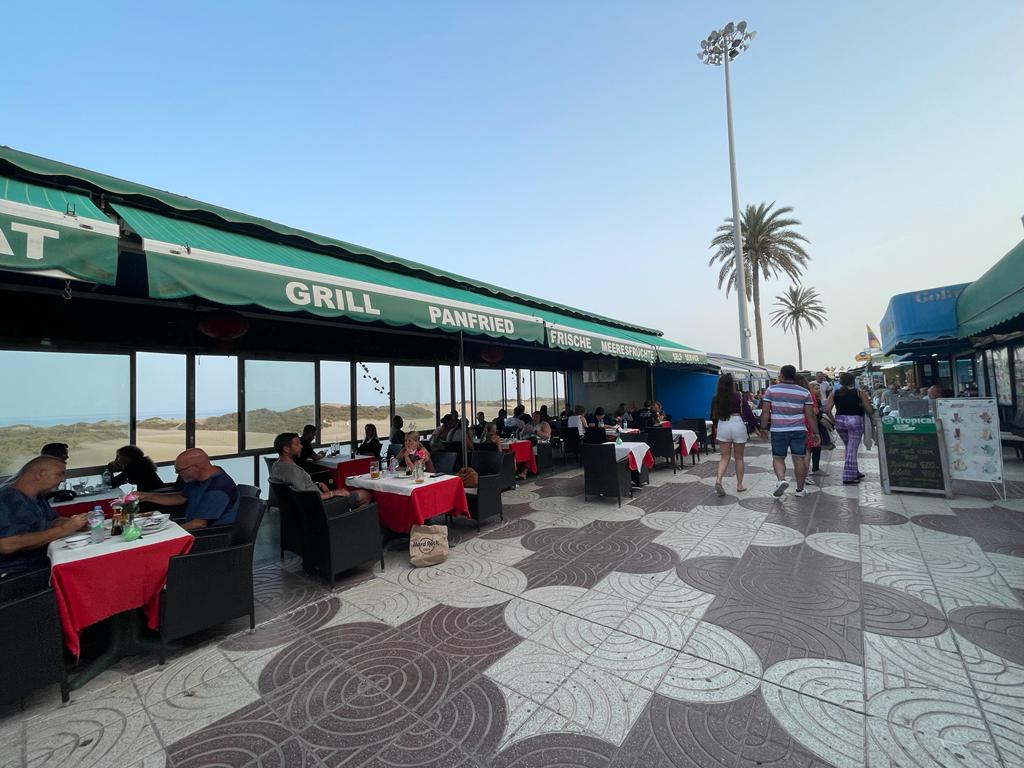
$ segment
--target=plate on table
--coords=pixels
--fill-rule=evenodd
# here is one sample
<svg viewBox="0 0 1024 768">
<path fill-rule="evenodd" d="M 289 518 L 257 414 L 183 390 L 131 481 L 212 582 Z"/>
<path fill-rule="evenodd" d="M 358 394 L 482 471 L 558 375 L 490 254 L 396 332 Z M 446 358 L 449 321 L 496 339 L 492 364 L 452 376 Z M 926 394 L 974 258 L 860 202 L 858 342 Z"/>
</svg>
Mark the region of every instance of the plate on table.
<svg viewBox="0 0 1024 768">
<path fill-rule="evenodd" d="M 89 543 L 90 539 L 90 534 L 75 534 L 64 539 L 64 548 L 73 549 L 82 547 Z"/>
<path fill-rule="evenodd" d="M 162 519 L 158 520 L 145 521 L 140 527 L 141 534 L 150 534 L 161 531 L 168 527 L 170 523 L 169 519 Z"/>
</svg>

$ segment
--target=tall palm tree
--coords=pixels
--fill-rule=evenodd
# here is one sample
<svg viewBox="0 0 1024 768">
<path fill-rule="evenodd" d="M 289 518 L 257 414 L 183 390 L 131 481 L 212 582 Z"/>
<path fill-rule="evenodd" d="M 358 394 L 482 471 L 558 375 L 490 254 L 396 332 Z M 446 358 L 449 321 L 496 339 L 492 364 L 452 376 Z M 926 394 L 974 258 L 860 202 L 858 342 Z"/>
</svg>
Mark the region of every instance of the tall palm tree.
<svg viewBox="0 0 1024 768">
<path fill-rule="evenodd" d="M 741 228 L 745 261 L 747 299 L 753 301 L 758 364 L 764 365 L 764 347 L 760 299 L 760 282 L 784 274 L 796 283 L 810 258 L 802 244 L 810 241 L 792 228 L 801 225 L 801 221 L 791 217 L 794 208 L 787 206 L 776 209 L 774 200 L 771 204 L 748 205 L 741 216 Z M 708 265 L 721 264 L 718 287 L 726 286 L 726 295 L 735 287 L 734 226 L 732 217 L 727 217 L 711 242 L 711 248 L 716 249 Z"/>
<path fill-rule="evenodd" d="M 815 289 L 798 285 L 789 287 L 785 293 L 776 297 L 775 306 L 780 307 L 772 312 L 770 317 L 772 326 L 781 326 L 785 332 L 795 330 L 798 352 L 798 369 L 803 369 L 800 329 L 802 323 L 809 329 L 814 329 L 824 324 L 826 320 L 826 310 Z"/>
</svg>

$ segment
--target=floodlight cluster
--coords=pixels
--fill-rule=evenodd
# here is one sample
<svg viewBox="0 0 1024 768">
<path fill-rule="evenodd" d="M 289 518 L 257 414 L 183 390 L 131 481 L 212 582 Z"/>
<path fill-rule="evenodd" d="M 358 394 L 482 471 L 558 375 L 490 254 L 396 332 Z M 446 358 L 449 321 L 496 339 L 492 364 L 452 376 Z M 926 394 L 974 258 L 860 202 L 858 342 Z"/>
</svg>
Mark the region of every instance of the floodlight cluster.
<svg viewBox="0 0 1024 768">
<path fill-rule="evenodd" d="M 707 65 L 721 65 L 727 55 L 730 62 L 734 60 L 740 53 L 748 48 L 750 42 L 757 34 L 753 31 L 747 31 L 747 25 L 745 21 L 735 23 L 731 22 L 721 29 L 712 30 L 708 36 L 700 42 L 700 49 L 697 57 Z"/>
</svg>

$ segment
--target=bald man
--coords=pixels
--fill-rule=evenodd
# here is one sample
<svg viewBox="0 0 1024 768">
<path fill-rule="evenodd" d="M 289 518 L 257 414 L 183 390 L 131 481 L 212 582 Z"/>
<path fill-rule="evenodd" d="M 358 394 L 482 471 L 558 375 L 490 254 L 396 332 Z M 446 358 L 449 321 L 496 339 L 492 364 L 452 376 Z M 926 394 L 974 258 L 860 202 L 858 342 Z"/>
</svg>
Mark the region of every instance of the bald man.
<svg viewBox="0 0 1024 768">
<path fill-rule="evenodd" d="M 189 531 L 212 526 L 233 525 L 237 513 L 239 498 L 237 486 L 225 472 L 212 464 L 208 455 L 201 449 L 193 448 L 178 454 L 175 463 L 175 470 L 183 483 L 180 493 L 167 493 L 151 492 L 139 494 L 141 500 L 151 502 L 161 506 L 175 506 L 186 505 L 185 522 L 182 527 Z"/>
<path fill-rule="evenodd" d="M 67 518 L 58 517 L 45 498 L 45 494 L 54 491 L 65 478 L 65 463 L 59 459 L 48 456 L 39 456 L 28 462 L 20 471 L 14 481 L 0 490 L 0 578 L 50 567 L 45 548 L 51 542 L 85 527 L 87 515 L 82 514 Z"/>
</svg>

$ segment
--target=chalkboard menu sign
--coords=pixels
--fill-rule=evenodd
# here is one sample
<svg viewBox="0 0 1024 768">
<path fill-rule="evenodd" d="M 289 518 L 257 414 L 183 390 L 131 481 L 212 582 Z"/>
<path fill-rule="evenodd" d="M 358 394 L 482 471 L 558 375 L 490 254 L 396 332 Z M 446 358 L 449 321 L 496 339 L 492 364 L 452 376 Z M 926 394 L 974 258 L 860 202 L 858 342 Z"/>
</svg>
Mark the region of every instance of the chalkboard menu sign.
<svg viewBox="0 0 1024 768">
<path fill-rule="evenodd" d="M 941 427 L 931 415 L 918 417 L 883 417 L 879 443 L 883 485 L 886 492 L 897 491 L 910 491 L 928 493 L 940 493 L 951 497 L 944 445 L 941 433 Z"/>
</svg>

